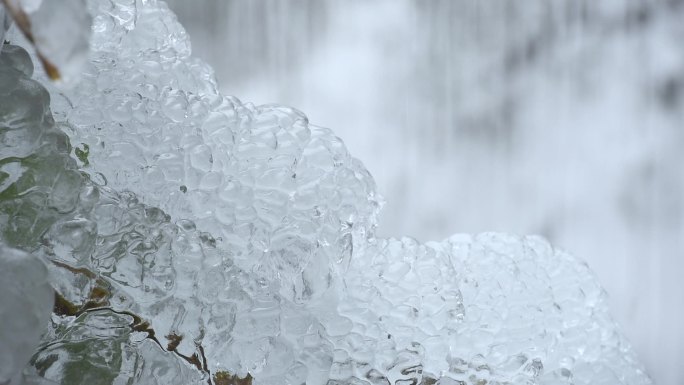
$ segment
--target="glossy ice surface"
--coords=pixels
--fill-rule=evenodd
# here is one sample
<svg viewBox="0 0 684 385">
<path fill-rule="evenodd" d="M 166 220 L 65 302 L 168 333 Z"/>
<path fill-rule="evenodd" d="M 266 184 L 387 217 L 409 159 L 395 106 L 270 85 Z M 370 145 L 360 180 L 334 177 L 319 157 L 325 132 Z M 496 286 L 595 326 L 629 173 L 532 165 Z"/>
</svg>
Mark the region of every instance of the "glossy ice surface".
<svg viewBox="0 0 684 385">
<path fill-rule="evenodd" d="M 56 294 L 52 320 L 24 376 L 38 383 L 45 380 L 61 384 L 221 384 L 238 383 L 271 384 L 651 384 L 630 347 L 609 316 L 603 292 L 586 265 L 537 238 L 498 234 L 458 235 L 438 243 L 421 244 L 411 239 L 380 239 L 373 234 L 380 205 L 372 177 L 330 130 L 310 126 L 305 116 L 294 109 L 273 105 L 256 107 L 218 93 L 210 67 L 191 57 L 186 33 L 163 3 L 154 1 L 90 1 L 94 21 L 89 63 L 79 83 L 72 89 L 47 93 L 30 75 L 27 53 L 8 45 L 0 58 L 1 144 L 0 241 L 46 261 Z"/>
</svg>

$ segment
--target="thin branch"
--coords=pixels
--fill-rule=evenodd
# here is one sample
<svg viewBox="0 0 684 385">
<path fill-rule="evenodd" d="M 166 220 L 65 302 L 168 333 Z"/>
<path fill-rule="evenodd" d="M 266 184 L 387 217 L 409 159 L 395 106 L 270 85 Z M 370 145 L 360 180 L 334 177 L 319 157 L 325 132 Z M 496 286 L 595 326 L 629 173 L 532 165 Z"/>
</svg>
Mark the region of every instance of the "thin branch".
<svg viewBox="0 0 684 385">
<path fill-rule="evenodd" d="M 163 351 L 174 354 L 179 358 L 185 361 L 198 370 L 208 375 L 207 385 L 252 385 L 252 378 L 250 374 L 242 378 L 224 371 L 218 371 L 213 376 L 208 367 L 207 360 L 203 346 L 197 342 L 197 351 L 189 357 L 177 351 L 177 347 L 183 341 L 183 336 L 174 333 L 164 336 L 168 342 L 166 348 L 160 341 L 150 323 L 138 315 L 126 310 L 116 310 L 110 307 L 109 299 L 112 295 L 110 286 L 106 281 L 93 272 L 86 268 L 76 268 L 64 263 L 52 260 L 51 262 L 56 266 L 67 270 L 75 274 L 83 275 L 90 279 L 95 281 L 96 285 L 91 290 L 86 301 L 80 306 L 71 302 L 55 290 L 55 301 L 53 313 L 60 316 L 78 317 L 85 313 L 108 311 L 118 314 L 130 316 L 132 320 L 129 326 L 132 331 L 145 333 L 146 337 L 158 345 Z"/>
<path fill-rule="evenodd" d="M 44 56 L 36 45 L 32 30 L 30 21 L 27 14 L 22 10 L 20 6 L 16 6 L 9 0 L 1 0 L 6 10 L 18 27 L 36 50 L 36 53 L 44 68 L 49 78 L 54 81 L 60 80 L 61 76 L 57 67 Z"/>
</svg>

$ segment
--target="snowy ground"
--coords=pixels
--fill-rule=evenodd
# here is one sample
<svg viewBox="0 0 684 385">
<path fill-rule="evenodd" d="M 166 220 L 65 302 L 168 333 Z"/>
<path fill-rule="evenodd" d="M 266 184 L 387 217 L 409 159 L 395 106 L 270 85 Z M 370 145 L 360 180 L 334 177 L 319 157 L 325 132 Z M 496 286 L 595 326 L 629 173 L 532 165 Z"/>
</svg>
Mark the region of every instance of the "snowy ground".
<svg viewBox="0 0 684 385">
<path fill-rule="evenodd" d="M 684 356 L 684 294 L 678 282 L 684 270 L 684 151 L 684 45 L 684 4 L 680 1 L 628 2 L 561 1 L 550 7 L 540 0 L 522 3 L 500 0 L 486 7 L 475 1 L 279 1 L 275 0 L 208 2 L 200 6 L 177 0 L 170 2 L 193 38 L 195 53 L 213 65 L 224 91 L 256 104 L 275 102 L 292 105 L 307 113 L 313 123 L 333 128 L 374 175 L 387 202 L 378 228 L 381 236 L 411 235 L 421 240 L 442 239 L 455 232 L 503 231 L 540 234 L 589 262 L 610 295 L 613 311 L 658 385 L 676 385 L 684 376 L 679 357 Z"/>
</svg>

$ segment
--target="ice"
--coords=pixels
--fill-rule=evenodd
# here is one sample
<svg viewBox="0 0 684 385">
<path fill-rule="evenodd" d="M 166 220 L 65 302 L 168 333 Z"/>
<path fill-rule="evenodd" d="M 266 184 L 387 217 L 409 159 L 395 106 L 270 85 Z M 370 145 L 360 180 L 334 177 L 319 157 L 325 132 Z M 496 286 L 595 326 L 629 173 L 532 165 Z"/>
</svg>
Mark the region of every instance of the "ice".
<svg viewBox="0 0 684 385">
<path fill-rule="evenodd" d="M 9 29 L 10 23 L 9 15 L 7 15 L 3 7 L 1 5 L 0 8 L 0 43 L 4 43 L 4 37 L 7 30 Z"/>
<path fill-rule="evenodd" d="M 442 242 L 422 244 L 410 239 L 380 239 L 373 235 L 380 204 L 371 175 L 330 130 L 311 126 L 301 112 L 277 105 L 255 106 L 217 92 L 211 69 L 190 56 L 189 40 L 171 12 L 160 1 L 90 1 L 94 22 L 89 64 L 75 88 L 48 92 L 33 79 L 31 62 L 25 50 L 6 44 L 0 57 L 0 241 L 40 259 L 47 264 L 56 299 L 51 319 L 24 338 L 43 338 L 23 376 L 63 384 L 310 384 L 650 384 L 648 377 L 608 313 L 603 291 L 585 265 L 540 239 L 499 234 L 459 235 Z M 27 317 L 15 314 L 6 318 L 24 322 Z"/>
<path fill-rule="evenodd" d="M 354 321 L 352 332 L 342 338 L 338 347 L 345 352 L 338 363 L 340 380 L 348 384 L 353 376 L 363 380 L 370 370 L 394 384 L 409 383 L 415 379 L 424 383 L 437 379 L 444 383 L 578 384 L 649 383 L 629 345 L 616 329 L 608 313 L 604 294 L 588 267 L 562 251 L 555 250 L 540 237 L 522 237 L 492 233 L 476 235 L 457 235 L 443 242 L 423 245 L 411 239 L 381 240 L 371 243 L 365 258 L 353 263 L 346 279 L 347 289 L 338 309 L 341 316 Z M 370 357 L 375 356 L 376 367 L 360 365 Z"/>
<path fill-rule="evenodd" d="M 182 384 L 184 385 L 205 384 L 199 372 L 193 370 L 172 355 L 159 354 L 159 348 L 155 343 L 132 330 L 128 325 L 133 321 L 130 316 L 113 313 L 109 311 L 98 311 L 84 314 L 75 319 L 69 328 L 56 333 L 54 343 L 42 350 L 33 358 L 33 365 L 45 371 L 44 376 L 49 377 L 59 384 L 79 385 L 125 383 L 138 383 L 148 385 Z"/>
<path fill-rule="evenodd" d="M 374 193 L 374 182 L 365 169 L 348 154 L 341 141 L 326 129 L 309 126 L 306 117 L 295 109 L 279 106 L 252 106 L 218 94 L 211 70 L 191 57 L 186 35 L 166 6 L 134 8 L 122 1 L 111 9 L 107 6 L 93 9 L 97 32 L 93 38 L 91 66 L 77 90 L 67 93 L 68 103 L 63 109 L 76 146 L 89 148 L 87 172 L 93 177 L 103 178 L 111 188 L 131 190 L 146 204 L 160 208 L 175 218 L 193 220 L 199 229 L 212 233 L 241 268 L 281 284 L 281 295 L 301 303 L 329 285 L 333 267 L 348 263 L 352 246 L 352 234 L 370 232 L 378 206 Z M 124 59 L 138 57 L 140 61 Z"/>
<path fill-rule="evenodd" d="M 171 377 L 186 385 L 205 375 L 192 365 L 172 354 L 165 354 L 166 339 L 172 332 L 162 333 L 155 339 L 154 330 L 130 310 L 136 311 L 150 319 L 163 312 L 178 310 L 181 306 L 162 301 L 170 295 L 153 289 L 155 284 L 169 285 L 176 276 L 191 284 L 193 277 L 165 272 L 164 255 L 154 260 L 136 260 L 142 255 L 154 253 L 154 241 L 169 247 L 169 233 L 178 230 L 160 210 L 138 205 L 131 194 L 121 195 L 95 184 L 77 170 L 77 161 L 68 156 L 73 150 L 66 135 L 56 127 L 49 108 L 49 94 L 37 82 L 29 79 L 33 71 L 28 53 L 20 47 L 4 44 L 0 64 L 0 144 L 0 230 L 0 242 L 31 251 L 36 256 L 2 246 L 0 256 L 3 299 L 1 310 L 4 322 L 0 334 L 2 344 L 2 383 L 22 367 L 34 351 L 47 327 L 45 339 L 18 383 L 91 383 L 95 377 L 102 383 L 134 378 L 144 384 L 167 383 Z M 195 257 L 201 252 L 199 235 L 184 243 L 194 249 Z M 54 310 L 52 303 L 56 296 L 46 282 L 48 268 L 51 283 L 57 292 Z M 120 283 L 130 287 L 130 296 L 116 285 Z M 144 299 L 161 299 L 162 303 L 146 303 Z M 139 290 L 142 294 L 135 304 L 132 298 Z M 124 259 L 116 266 L 107 264 L 118 259 Z M 47 262 L 47 270 L 35 256 Z M 37 319 L 41 299 L 42 318 Z M 51 308 L 53 312 L 52 322 L 47 322 Z M 189 258 L 193 253 L 187 250 L 183 257 Z M 161 321 L 157 331 L 165 330 Z M 34 288 L 35 295 L 23 286 Z M 47 300 L 40 296 L 46 289 Z M 100 253 L 95 255 L 96 247 L 101 247 Z M 139 287 L 142 280 L 148 287 Z M 139 275 L 148 266 L 149 271 Z M 178 294 L 179 303 L 184 297 Z"/>
<path fill-rule="evenodd" d="M 10 248 L 0 242 L 0 293 L 0 318 L 3 322 L 0 330 L 0 384 L 8 384 L 21 370 L 28 362 L 40 342 L 41 335 L 38 331 L 43 329 L 50 316 L 54 297 L 52 289 L 48 283 L 47 269 L 39 259 L 25 252 Z"/>
</svg>

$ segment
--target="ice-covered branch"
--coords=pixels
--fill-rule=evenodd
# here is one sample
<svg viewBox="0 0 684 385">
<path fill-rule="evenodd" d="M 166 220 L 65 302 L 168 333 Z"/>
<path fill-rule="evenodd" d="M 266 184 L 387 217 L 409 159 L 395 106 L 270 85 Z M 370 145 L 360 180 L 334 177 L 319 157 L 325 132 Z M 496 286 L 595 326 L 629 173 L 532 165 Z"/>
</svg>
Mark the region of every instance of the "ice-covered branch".
<svg viewBox="0 0 684 385">
<path fill-rule="evenodd" d="M 22 33 L 35 48 L 36 54 L 49 78 L 53 80 L 59 80 L 65 78 L 72 81 L 77 78 L 87 57 L 91 24 L 91 19 L 84 0 L 47 0 L 37 1 L 15 0 L 3 0 L 0 4 L 0 24 L 4 11 L 6 30 L 11 18 Z"/>
</svg>

